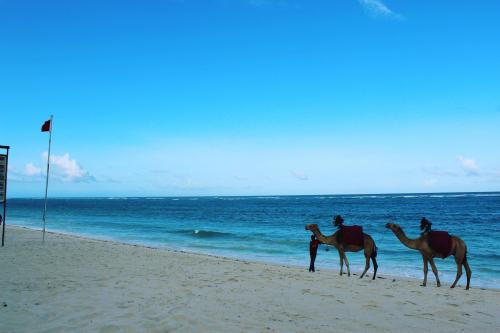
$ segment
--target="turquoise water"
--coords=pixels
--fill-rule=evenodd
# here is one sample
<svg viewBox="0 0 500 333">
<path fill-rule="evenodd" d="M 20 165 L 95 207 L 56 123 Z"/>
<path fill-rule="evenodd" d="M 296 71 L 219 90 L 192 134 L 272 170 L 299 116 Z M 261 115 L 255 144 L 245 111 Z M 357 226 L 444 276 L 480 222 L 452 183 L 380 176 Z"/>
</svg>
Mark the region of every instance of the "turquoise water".
<svg viewBox="0 0 500 333">
<path fill-rule="evenodd" d="M 462 238 L 468 244 L 468 257 L 473 273 L 472 286 L 500 288 L 500 193 L 452 193 L 448 194 L 404 194 L 382 195 L 229 197 L 129 198 L 87 198 L 49 199 L 47 225 L 49 230 L 151 246 L 293 265 L 308 267 L 308 245 L 310 233 L 304 230 L 305 224 L 317 223 L 325 235 L 335 231 L 331 223 L 333 214 L 343 214 L 347 225 L 358 224 L 364 226 L 364 231 L 373 237 L 378 247 L 379 274 L 422 278 L 422 259 L 418 252 L 405 248 L 385 226 L 388 221 L 402 225 L 409 237 L 417 237 L 420 217 L 425 216 L 432 221 L 434 230 L 445 230 Z M 42 224 L 43 199 L 9 199 L 7 223 L 31 228 L 40 229 Z M 318 269 L 339 269 L 337 250 L 326 252 L 323 244 L 319 250 L 316 265 Z M 445 260 L 436 259 L 442 281 L 451 282 L 454 278 L 457 267 L 452 257 Z M 348 253 L 352 271 L 360 271 L 364 266 L 364 255 L 360 253 Z M 465 284 L 465 273 L 460 283 Z M 435 282 L 430 274 L 430 282 Z"/>
</svg>

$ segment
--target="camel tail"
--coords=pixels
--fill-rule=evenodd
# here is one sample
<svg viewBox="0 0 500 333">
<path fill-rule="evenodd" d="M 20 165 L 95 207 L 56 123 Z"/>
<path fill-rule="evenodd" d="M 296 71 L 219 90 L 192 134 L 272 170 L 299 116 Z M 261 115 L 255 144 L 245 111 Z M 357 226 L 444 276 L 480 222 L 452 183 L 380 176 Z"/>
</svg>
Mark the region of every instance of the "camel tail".
<svg viewBox="0 0 500 333">
<path fill-rule="evenodd" d="M 372 258 L 376 258 L 378 253 L 378 248 L 375 244 L 374 246 L 374 250 L 372 256 Z"/>
</svg>

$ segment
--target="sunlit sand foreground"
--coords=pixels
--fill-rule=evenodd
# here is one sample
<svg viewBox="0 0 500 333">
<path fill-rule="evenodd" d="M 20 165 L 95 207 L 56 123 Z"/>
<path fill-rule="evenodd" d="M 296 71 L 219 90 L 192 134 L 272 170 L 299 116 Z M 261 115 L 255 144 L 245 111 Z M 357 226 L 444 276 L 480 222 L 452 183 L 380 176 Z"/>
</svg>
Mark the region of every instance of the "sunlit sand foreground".
<svg viewBox="0 0 500 333">
<path fill-rule="evenodd" d="M 339 276 L 337 272 L 321 270 L 314 273 L 307 272 L 307 267 L 300 268 L 233 260 L 209 256 L 169 251 L 50 233 L 42 245 L 40 232 L 8 226 L 6 246 L 0 250 L 0 332 L 289 332 L 413 332 L 417 331 L 440 332 L 496 332 L 500 326 L 500 291 L 472 288 L 468 292 L 463 289 L 463 280 L 457 289 L 436 288 L 431 278 L 429 287 L 419 287 L 419 281 L 383 276 L 373 282 L 370 277 L 360 280 L 355 276 Z"/>
</svg>

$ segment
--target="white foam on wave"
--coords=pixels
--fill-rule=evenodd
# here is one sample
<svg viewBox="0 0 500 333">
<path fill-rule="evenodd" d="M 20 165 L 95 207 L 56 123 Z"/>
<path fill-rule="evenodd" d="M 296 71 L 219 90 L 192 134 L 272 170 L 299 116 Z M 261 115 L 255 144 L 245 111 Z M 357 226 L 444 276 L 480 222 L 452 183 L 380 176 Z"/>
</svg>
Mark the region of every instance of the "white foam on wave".
<svg viewBox="0 0 500 333">
<path fill-rule="evenodd" d="M 137 200 L 141 198 L 133 197 L 108 197 L 104 199 L 111 200 Z M 88 199 L 86 198 L 79 198 L 77 199 L 83 200 Z M 95 198 L 98 200 L 101 198 Z M 90 199 L 95 199 L 93 198 L 88 198 Z"/>
<path fill-rule="evenodd" d="M 471 196 L 476 197 L 496 197 L 500 196 L 500 193 L 491 193 L 487 194 L 485 193 L 483 194 L 471 194 Z"/>
</svg>

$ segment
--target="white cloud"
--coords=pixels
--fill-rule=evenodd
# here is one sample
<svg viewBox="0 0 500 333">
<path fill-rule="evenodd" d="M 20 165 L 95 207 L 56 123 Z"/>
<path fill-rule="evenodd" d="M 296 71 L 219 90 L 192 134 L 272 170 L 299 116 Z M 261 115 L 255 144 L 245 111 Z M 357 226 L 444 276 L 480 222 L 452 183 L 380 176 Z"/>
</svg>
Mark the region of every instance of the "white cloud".
<svg viewBox="0 0 500 333">
<path fill-rule="evenodd" d="M 9 175 L 9 180 L 17 182 L 37 182 L 41 180 L 40 176 L 42 175 L 42 169 L 31 163 L 27 163 L 23 169 L 19 169 L 12 165 L 9 165 L 8 169 Z"/>
<path fill-rule="evenodd" d="M 297 171 L 291 171 L 291 175 L 295 178 L 299 180 L 300 180 L 304 181 L 309 179 L 308 175 L 303 172 Z"/>
<path fill-rule="evenodd" d="M 57 155 L 51 155 L 50 175 L 51 179 L 66 182 L 83 182 L 98 181 L 90 173 L 81 167 L 76 160 L 70 158 L 70 155 L 68 153 L 59 156 Z M 38 166 L 30 162 L 25 165 L 23 169 L 17 169 L 13 166 L 9 166 L 9 174 L 10 180 L 20 182 L 40 182 L 46 174 L 46 169 Z M 47 152 L 43 152 L 42 156 L 46 164 Z M 102 182 L 112 182 L 110 178 L 105 178 Z"/>
<path fill-rule="evenodd" d="M 458 159 L 459 163 L 462 168 L 466 173 L 469 176 L 478 176 L 479 174 L 479 168 L 475 160 L 461 156 L 459 156 Z"/>
<path fill-rule="evenodd" d="M 9 172 L 8 176 L 8 180 L 10 181 L 19 182 L 31 182 L 38 181 L 40 180 L 32 176 L 27 176 L 26 173 L 27 175 L 26 169 L 24 170 L 20 170 L 14 166 L 9 164 L 8 168 L 8 172 Z"/>
<path fill-rule="evenodd" d="M 78 182 L 95 181 L 95 178 L 89 174 L 89 172 L 83 169 L 78 163 L 75 159 L 71 159 L 69 154 L 67 153 L 63 155 L 51 155 L 50 160 L 51 165 L 54 177 L 63 181 L 70 182 Z M 47 152 L 44 152 L 42 155 L 45 160 L 47 157 Z"/>
<path fill-rule="evenodd" d="M 30 162 L 25 165 L 24 174 L 25 175 L 30 177 L 33 176 L 37 176 L 41 175 L 41 168 L 37 167 L 32 163 Z"/>
<path fill-rule="evenodd" d="M 403 16 L 394 12 L 389 8 L 383 2 L 379 0 L 358 0 L 368 14 L 375 18 L 379 17 L 400 20 L 404 19 Z"/>
</svg>

